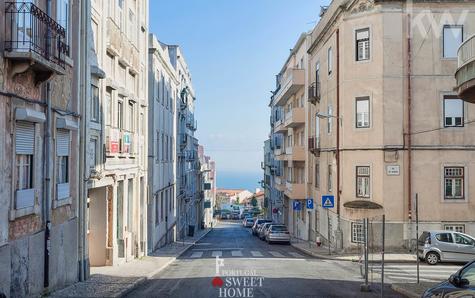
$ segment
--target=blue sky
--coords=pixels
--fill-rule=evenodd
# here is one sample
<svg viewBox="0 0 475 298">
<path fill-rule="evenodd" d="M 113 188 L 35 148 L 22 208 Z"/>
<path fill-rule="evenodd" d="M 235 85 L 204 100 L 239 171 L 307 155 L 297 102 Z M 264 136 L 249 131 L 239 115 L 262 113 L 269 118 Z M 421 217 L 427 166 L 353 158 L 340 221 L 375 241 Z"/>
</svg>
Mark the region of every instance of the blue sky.
<svg viewBox="0 0 475 298">
<path fill-rule="evenodd" d="M 150 0 L 150 31 L 165 43 L 180 45 L 191 71 L 193 84 L 197 97 L 195 117 L 198 121 L 197 137 L 205 147 L 205 152 L 216 161 L 218 170 L 218 187 L 258 187 L 255 183 L 262 178 L 260 163 L 263 159 L 263 143 L 269 133 L 269 107 L 270 91 L 275 88 L 275 76 L 281 68 L 301 32 L 311 30 L 317 20 L 321 5 L 329 3 L 327 0 Z"/>
</svg>

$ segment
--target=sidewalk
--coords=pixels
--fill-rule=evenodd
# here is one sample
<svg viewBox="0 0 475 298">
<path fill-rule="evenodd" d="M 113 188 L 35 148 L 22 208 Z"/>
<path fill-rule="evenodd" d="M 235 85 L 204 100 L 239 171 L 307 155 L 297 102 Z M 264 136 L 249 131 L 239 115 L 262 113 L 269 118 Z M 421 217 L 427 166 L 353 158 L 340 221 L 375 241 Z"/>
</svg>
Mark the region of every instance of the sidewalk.
<svg viewBox="0 0 475 298">
<path fill-rule="evenodd" d="M 422 282 L 418 284 L 414 283 L 400 283 L 392 284 L 391 287 L 393 290 L 409 298 L 420 298 L 426 289 L 430 288 L 436 285 L 437 283 Z"/>
<path fill-rule="evenodd" d="M 291 245 L 295 248 L 300 251 L 318 258 L 325 259 L 337 260 L 342 261 L 347 261 L 358 262 L 361 256 L 357 254 L 339 254 L 333 252 L 329 255 L 328 246 L 322 246 L 318 247 L 315 243 L 302 240 L 297 240 L 293 239 Z M 385 253 L 385 263 L 416 263 L 416 256 L 412 254 L 402 253 Z M 369 262 L 381 262 L 381 253 L 376 254 L 369 254 Z"/>
<path fill-rule="evenodd" d="M 120 297 L 125 295 L 164 269 L 197 242 L 211 231 L 211 229 L 200 230 L 192 237 L 188 237 L 183 241 L 175 242 L 159 249 L 151 255 L 135 260 L 120 266 L 91 267 L 91 277 L 87 281 L 79 282 L 61 290 L 51 293 L 49 297 Z"/>
</svg>

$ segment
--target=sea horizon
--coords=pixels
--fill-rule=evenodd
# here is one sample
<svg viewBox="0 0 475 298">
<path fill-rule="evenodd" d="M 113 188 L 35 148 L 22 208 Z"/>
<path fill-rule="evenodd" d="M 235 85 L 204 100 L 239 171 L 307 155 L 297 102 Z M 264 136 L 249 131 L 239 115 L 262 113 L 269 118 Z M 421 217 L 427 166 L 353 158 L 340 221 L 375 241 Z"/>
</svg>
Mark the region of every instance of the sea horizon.
<svg viewBox="0 0 475 298">
<path fill-rule="evenodd" d="M 251 192 L 255 192 L 256 188 L 262 188 L 259 183 L 263 178 L 263 172 L 245 172 L 223 171 L 217 171 L 217 188 L 222 189 L 243 189 L 247 190 Z"/>
</svg>

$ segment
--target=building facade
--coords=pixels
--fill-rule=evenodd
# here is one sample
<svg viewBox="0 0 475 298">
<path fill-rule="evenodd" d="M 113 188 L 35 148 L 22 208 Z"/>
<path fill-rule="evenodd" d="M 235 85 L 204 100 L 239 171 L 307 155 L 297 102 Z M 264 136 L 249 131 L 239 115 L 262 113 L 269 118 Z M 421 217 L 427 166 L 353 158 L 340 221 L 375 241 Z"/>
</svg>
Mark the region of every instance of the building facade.
<svg viewBox="0 0 475 298">
<path fill-rule="evenodd" d="M 202 189 L 203 193 L 203 220 L 205 227 L 212 227 L 213 221 L 214 223 L 213 215 L 216 202 L 217 187 L 216 186 L 216 165 L 210 156 L 205 155 L 204 148 L 201 144 L 198 148 L 198 156 L 201 166 L 201 174 L 202 180 L 201 184 L 203 185 Z"/>
<path fill-rule="evenodd" d="M 78 174 L 80 161 L 79 142 L 80 111 L 83 103 L 79 100 L 78 71 L 74 66 L 79 59 L 80 50 L 79 37 L 82 32 L 80 18 L 84 11 L 81 1 L 59 1 L 34 1 L 14 2 L 0 1 L 0 19 L 6 21 L 0 23 L 0 131 L 0 240 L 0 294 L 9 297 L 37 296 L 47 291 L 63 287 L 78 280 L 78 207 L 80 178 Z"/>
<path fill-rule="evenodd" d="M 308 209 L 302 200 L 302 224 L 306 226 L 297 235 L 292 227 L 293 222 L 289 220 L 289 229 L 298 238 L 314 240 L 319 237 L 336 250 L 355 250 L 363 239 L 362 218 L 371 217 L 376 232 L 380 230 L 381 214 L 386 214 L 387 245 L 391 247 L 411 247 L 415 238 L 415 197 L 418 196 L 420 229 L 449 229 L 475 234 L 473 183 L 471 159 L 474 153 L 473 143 L 475 136 L 468 126 L 473 107 L 463 103 L 453 90 L 457 85 L 453 75 L 457 68 L 457 47 L 474 32 L 473 3 L 457 1 L 367 1 L 339 0 L 322 9 L 321 19 L 313 30 L 308 33 L 306 81 L 304 90 L 307 100 L 305 124 L 305 179 L 304 196 L 296 199 L 310 198 L 314 199 L 314 209 Z M 335 208 L 322 208 L 321 199 L 325 195 L 334 196 Z M 275 140 L 274 146 L 282 144 L 280 150 L 286 147 L 284 141 Z M 281 130 L 274 121 L 273 133 Z M 280 190 L 289 192 L 289 187 L 282 185 Z M 373 241 L 378 241 L 381 235 L 376 233 Z M 435 22 L 422 22 L 427 17 Z M 365 211 L 354 207 L 365 207 Z"/>
<path fill-rule="evenodd" d="M 89 161 L 86 167 L 89 172 L 87 183 L 87 247 L 90 266 L 118 265 L 147 254 L 147 176 L 148 94 L 148 1 L 125 0 L 121 1 L 91 1 L 90 14 L 91 37 L 94 51 L 90 61 L 97 60 L 97 66 L 92 63 L 91 70 L 88 125 L 87 132 Z"/>
<path fill-rule="evenodd" d="M 273 93 L 270 104 L 272 115 L 271 119 L 274 160 L 277 164 L 274 170 L 274 191 L 276 200 L 282 201 L 281 209 L 276 201 L 273 208 L 278 208 L 276 214 L 281 213 L 283 222 L 296 237 L 303 239 L 308 239 L 307 224 L 306 225 L 307 215 L 303 210 L 294 210 L 293 205 L 295 201 L 304 201 L 306 197 L 306 165 L 307 155 L 305 150 L 307 141 L 305 128 L 307 105 L 306 95 L 307 55 L 307 34 L 302 34 L 295 45 L 283 67 L 276 78 L 276 89 Z"/>
<path fill-rule="evenodd" d="M 148 137 L 149 179 L 149 192 L 151 196 L 148 206 L 148 248 L 150 252 L 170 242 L 175 240 L 176 234 L 176 155 L 175 144 L 177 128 L 176 123 L 177 103 L 179 82 L 177 78 L 176 61 L 173 65 L 170 55 L 174 53 L 175 47 L 170 51 L 168 46 L 160 42 L 154 35 L 150 35 L 149 56 L 149 133 Z"/>
</svg>

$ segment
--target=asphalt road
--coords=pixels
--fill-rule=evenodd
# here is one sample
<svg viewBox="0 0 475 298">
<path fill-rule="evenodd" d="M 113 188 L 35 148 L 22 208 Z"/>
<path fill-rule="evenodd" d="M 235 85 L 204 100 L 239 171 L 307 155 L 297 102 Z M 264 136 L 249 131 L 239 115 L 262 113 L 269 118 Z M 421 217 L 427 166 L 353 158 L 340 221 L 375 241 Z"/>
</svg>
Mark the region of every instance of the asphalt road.
<svg viewBox="0 0 475 298">
<path fill-rule="evenodd" d="M 286 297 L 380 297 L 380 288 L 375 284 L 371 293 L 360 293 L 361 279 L 358 266 L 354 263 L 342 261 L 322 260 L 306 255 L 289 245 L 277 244 L 270 245 L 250 234 L 250 229 L 241 227 L 240 222 L 226 222 L 220 224 L 211 232 L 168 267 L 140 287 L 129 293 L 128 297 Z M 385 286 L 385 297 L 401 297 Z"/>
</svg>

